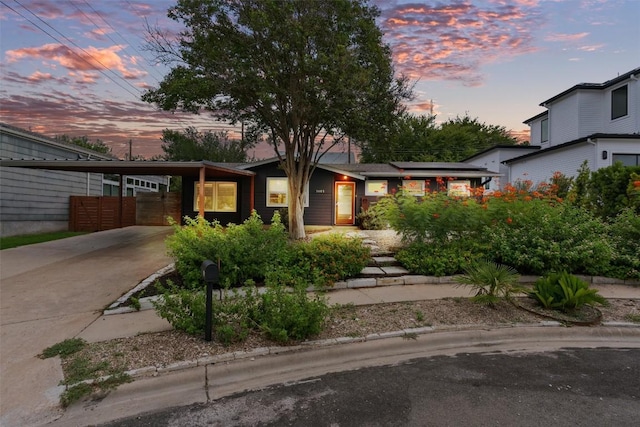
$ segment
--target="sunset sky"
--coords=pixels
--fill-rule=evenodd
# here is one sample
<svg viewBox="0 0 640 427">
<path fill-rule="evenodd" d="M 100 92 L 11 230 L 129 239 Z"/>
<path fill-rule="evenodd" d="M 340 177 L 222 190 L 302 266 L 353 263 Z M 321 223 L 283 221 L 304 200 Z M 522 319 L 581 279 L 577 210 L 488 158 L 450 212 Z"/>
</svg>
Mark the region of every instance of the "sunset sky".
<svg viewBox="0 0 640 427">
<path fill-rule="evenodd" d="M 378 23 L 392 49 L 397 70 L 415 80 L 415 98 L 408 106 L 413 113 L 427 114 L 433 109 L 438 121 L 466 114 L 488 124 L 504 126 L 513 131 L 527 131 L 523 121 L 543 111 L 541 102 L 578 83 L 585 82 L 600 83 L 640 66 L 640 0 L 571 0 L 391 1 L 375 0 L 382 13 Z M 203 115 L 198 117 L 160 112 L 139 99 L 144 90 L 158 85 L 168 69 L 155 63 L 152 54 L 144 49 L 145 22 L 175 31 L 180 28 L 166 17 L 166 10 L 175 2 L 164 0 L 0 0 L 0 121 L 49 136 L 65 134 L 99 139 L 110 145 L 115 155 L 123 158 L 131 138 L 134 155 L 149 156 L 162 153 L 159 136 L 164 128 L 181 129 L 192 124 L 202 130 L 234 130 Z M 257 151 L 256 158 L 270 157 L 269 151 Z"/>
</svg>

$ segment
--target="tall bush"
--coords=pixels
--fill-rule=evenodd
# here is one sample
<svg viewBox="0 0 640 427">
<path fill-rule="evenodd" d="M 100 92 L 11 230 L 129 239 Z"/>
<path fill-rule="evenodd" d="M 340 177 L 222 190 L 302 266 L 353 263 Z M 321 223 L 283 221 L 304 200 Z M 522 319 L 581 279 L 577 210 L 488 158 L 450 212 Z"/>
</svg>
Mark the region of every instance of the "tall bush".
<svg viewBox="0 0 640 427">
<path fill-rule="evenodd" d="M 613 255 L 612 247 L 607 238 L 607 229 L 605 223 L 594 217 L 584 210 L 566 203 L 555 206 L 540 200 L 531 200 L 524 209 L 510 209 L 508 219 L 498 220 L 485 230 L 486 236 L 490 243 L 489 256 L 497 262 L 510 265 L 522 273 L 537 274 L 565 270 L 574 272 L 598 275 L 607 270 L 610 261 Z"/>
<path fill-rule="evenodd" d="M 609 275 L 615 277 L 626 279 L 640 279 L 640 217 L 633 208 L 627 208 L 613 220 L 609 228 L 609 237 L 614 248 Z"/>
<path fill-rule="evenodd" d="M 220 262 L 220 281 L 223 286 L 230 286 L 243 283 L 249 279 L 257 281 L 263 280 L 265 272 L 282 257 L 287 248 L 288 237 L 277 213 L 273 217 L 271 225 L 266 227 L 255 211 L 243 224 L 237 225 L 229 224 L 225 229 L 217 220 L 211 223 L 200 217 L 193 219 L 186 217 L 184 227 L 174 223 L 174 234 L 167 238 L 168 252 L 175 262 L 176 268 L 187 287 L 196 288 L 202 283 L 200 267 L 202 262 L 207 259 Z"/>
<path fill-rule="evenodd" d="M 633 181 L 632 174 L 640 174 L 640 166 L 624 166 L 621 162 L 617 162 L 609 167 L 600 169 L 592 173 L 588 185 L 588 207 L 598 216 L 604 218 L 612 219 L 626 208 L 632 205 L 633 200 L 630 201 L 627 191 L 630 185 Z"/>
<path fill-rule="evenodd" d="M 401 192 L 395 198 L 395 203 L 388 203 L 387 210 L 387 218 L 392 228 L 402 235 L 404 239 L 413 242 L 435 242 L 442 243 L 452 239 L 466 239 L 478 237 L 487 219 L 483 209 L 474 198 L 463 198 L 449 197 L 446 193 L 440 192 L 429 193 L 422 197 L 417 197 Z"/>
</svg>

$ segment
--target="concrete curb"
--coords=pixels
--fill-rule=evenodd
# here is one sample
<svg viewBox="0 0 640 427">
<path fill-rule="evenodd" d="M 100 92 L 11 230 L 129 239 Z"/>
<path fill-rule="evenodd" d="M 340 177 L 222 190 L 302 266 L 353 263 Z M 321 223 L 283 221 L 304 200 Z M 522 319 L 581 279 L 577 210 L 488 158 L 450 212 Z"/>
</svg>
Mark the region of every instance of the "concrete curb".
<svg viewBox="0 0 640 427">
<path fill-rule="evenodd" d="M 358 277 L 343 281 L 336 282 L 327 292 L 339 291 L 347 289 L 372 288 L 376 287 L 422 285 L 449 285 L 458 286 L 455 281 L 455 276 L 430 276 L 406 274 L 404 275 L 376 277 Z M 141 298 L 139 310 L 129 306 L 122 306 L 132 295 L 148 286 L 160 277 L 175 270 L 175 264 L 171 263 L 145 279 L 129 292 L 122 296 L 103 311 L 103 315 L 122 314 L 145 310 L 153 309 L 153 303 L 159 296 Z M 640 287 L 640 280 L 625 280 L 594 276 L 577 275 L 580 279 L 594 285 L 619 285 Z M 540 276 L 520 276 L 520 284 L 530 284 L 535 282 Z M 313 292 L 315 287 L 309 287 L 308 291 Z M 241 292 L 243 288 L 236 288 Z"/>
<path fill-rule="evenodd" d="M 520 328 L 553 328 L 564 329 L 569 328 L 558 321 L 542 321 L 534 324 L 517 323 L 508 325 L 496 325 L 490 326 L 478 324 L 413 328 L 372 334 L 366 336 L 352 337 L 342 337 L 302 342 L 296 345 L 288 346 L 262 347 L 249 351 L 239 351 L 226 353 L 200 358 L 195 360 L 179 361 L 166 366 L 148 366 L 123 372 L 134 379 L 149 377 L 156 377 L 161 375 L 194 368 L 236 361 L 252 361 L 261 356 L 285 354 L 347 344 L 368 342 L 396 338 L 415 339 L 419 336 L 440 333 L 452 333 L 468 331 L 489 331 L 508 330 Z M 594 329 L 605 327 L 618 328 L 624 330 L 629 329 L 634 336 L 640 334 L 640 324 L 625 322 L 603 322 L 598 326 L 577 328 Z M 86 380 L 65 386 L 68 388 L 81 383 L 86 383 L 90 384 L 110 378 L 112 376 L 105 376 L 95 380 Z"/>
</svg>

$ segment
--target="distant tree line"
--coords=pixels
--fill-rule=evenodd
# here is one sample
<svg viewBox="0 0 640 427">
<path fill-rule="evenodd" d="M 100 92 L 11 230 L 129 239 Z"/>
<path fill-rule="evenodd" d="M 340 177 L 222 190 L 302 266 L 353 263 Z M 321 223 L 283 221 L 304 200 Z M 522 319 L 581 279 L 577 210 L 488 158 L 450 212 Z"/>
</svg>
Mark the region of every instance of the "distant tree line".
<svg viewBox="0 0 640 427">
<path fill-rule="evenodd" d="M 389 127 L 378 129 L 378 133 L 372 133 L 367 140 L 357 142 L 362 151 L 361 162 L 366 163 L 384 163 L 392 161 L 443 162 L 458 162 L 478 152 L 495 145 L 513 145 L 518 143 L 517 139 L 511 136 L 505 127 L 482 123 L 478 119 L 466 116 L 450 119 L 440 124 L 436 124 L 436 116 L 430 115 L 416 115 L 405 113 L 399 116 Z"/>
<path fill-rule="evenodd" d="M 67 144 L 74 145 L 104 154 L 108 154 L 111 153 L 111 147 L 107 146 L 104 142 L 99 139 L 96 139 L 95 142 L 90 141 L 88 137 L 84 136 L 76 137 L 63 134 L 55 137 L 55 141 Z"/>
</svg>

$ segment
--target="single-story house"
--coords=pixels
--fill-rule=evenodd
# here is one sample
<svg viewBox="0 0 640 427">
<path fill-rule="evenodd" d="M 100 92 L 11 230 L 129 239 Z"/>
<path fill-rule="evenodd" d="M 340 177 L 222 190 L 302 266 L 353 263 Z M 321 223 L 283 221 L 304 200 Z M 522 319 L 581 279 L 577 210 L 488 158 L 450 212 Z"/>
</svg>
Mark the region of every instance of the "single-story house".
<svg viewBox="0 0 640 427">
<path fill-rule="evenodd" d="M 254 209 L 268 223 L 275 211 L 287 207 L 287 178 L 276 159 L 240 164 L 211 163 L 206 161 L 194 162 L 99 160 L 2 160 L 0 166 L 93 173 L 115 174 L 131 176 L 140 175 L 169 175 L 182 177 L 181 216 L 195 217 L 200 215 L 209 220 L 217 220 L 224 224 L 243 222 Z M 466 194 L 469 188 L 482 186 L 499 175 L 484 168 L 463 163 L 393 162 L 388 164 L 319 164 L 311 177 L 307 190 L 307 200 L 304 220 L 307 225 L 354 225 L 357 213 L 380 198 L 401 188 L 417 197 L 423 195 L 429 190 L 437 190 L 439 185 L 446 185 L 449 192 L 456 194 Z"/>
</svg>

